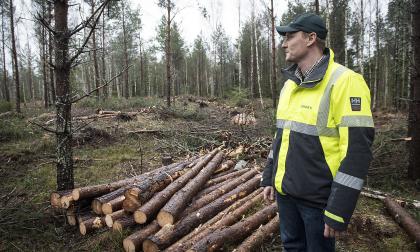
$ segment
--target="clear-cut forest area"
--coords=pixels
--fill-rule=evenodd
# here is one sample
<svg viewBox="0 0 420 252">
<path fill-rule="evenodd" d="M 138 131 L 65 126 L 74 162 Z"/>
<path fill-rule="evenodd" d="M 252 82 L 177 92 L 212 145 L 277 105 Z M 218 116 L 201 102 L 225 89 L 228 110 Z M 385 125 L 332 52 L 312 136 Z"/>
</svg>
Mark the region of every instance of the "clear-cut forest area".
<svg viewBox="0 0 420 252">
<path fill-rule="evenodd" d="M 325 20 L 328 31 L 326 45 L 334 51 L 336 61 L 363 76 L 370 90 L 375 133 L 372 149 L 373 159 L 347 232 L 337 238 L 336 251 L 419 251 L 420 242 L 420 1 L 412 0 L 202 0 L 2 0 L 0 7 L 0 251 L 282 251 L 277 204 L 264 201 L 260 182 L 276 129 L 276 112 L 280 93 L 286 79 L 280 71 L 288 66 L 281 37 L 274 26 L 288 24 L 298 15 L 308 12 L 317 13 Z"/>
</svg>

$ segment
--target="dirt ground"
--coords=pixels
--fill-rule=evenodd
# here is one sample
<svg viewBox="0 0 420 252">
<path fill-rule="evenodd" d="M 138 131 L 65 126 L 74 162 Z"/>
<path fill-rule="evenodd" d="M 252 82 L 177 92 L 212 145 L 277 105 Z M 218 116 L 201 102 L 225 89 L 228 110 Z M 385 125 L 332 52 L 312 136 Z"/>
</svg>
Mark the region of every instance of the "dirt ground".
<svg viewBox="0 0 420 252">
<path fill-rule="evenodd" d="M 80 186 L 108 182 L 142 173 L 160 166 L 162 157 L 170 155 L 176 161 L 219 146 L 234 149 L 242 145 L 246 151 L 237 156 L 263 168 L 275 126 L 272 108 L 262 108 L 259 103 L 246 100 L 203 100 L 196 97 L 177 97 L 173 109 L 166 109 L 162 100 L 151 98 L 100 101 L 86 100 L 73 107 L 73 116 L 78 117 L 92 115 L 99 109 L 127 112 L 140 111 L 136 116 L 75 120 L 74 128 L 89 124 L 74 135 L 75 185 Z M 7 113 L 0 116 L 0 251 L 123 251 L 122 242 L 128 231 L 121 233 L 102 231 L 84 236 L 80 235 L 75 227 L 66 225 L 63 213 L 54 211 L 49 205 L 49 194 L 55 190 L 55 138 L 30 122 L 34 122 L 54 128 L 54 110 L 41 109 L 41 104 L 27 104 L 23 114 Z M 420 181 L 409 180 L 406 174 L 407 160 L 406 141 L 402 140 L 407 130 L 407 116 L 402 113 L 375 112 L 376 139 L 373 148 L 374 158 L 369 174 L 366 186 L 387 192 L 398 197 L 420 200 Z M 347 234 L 337 240 L 337 251 L 416 251 L 414 243 L 387 213 L 383 204 L 377 200 L 361 197 Z M 231 119 L 239 113 L 248 113 L 256 118 L 255 124 L 241 127 L 232 123 Z M 281 251 L 281 241 L 276 236 L 258 251 Z M 419 210 L 408 209 L 415 218 L 420 219 Z"/>
</svg>

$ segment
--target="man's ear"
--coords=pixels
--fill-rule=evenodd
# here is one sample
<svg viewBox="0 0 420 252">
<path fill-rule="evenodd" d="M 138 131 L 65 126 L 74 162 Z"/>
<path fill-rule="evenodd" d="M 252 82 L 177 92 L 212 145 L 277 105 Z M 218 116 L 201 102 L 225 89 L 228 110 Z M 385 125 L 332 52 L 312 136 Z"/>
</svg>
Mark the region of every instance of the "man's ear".
<svg viewBox="0 0 420 252">
<path fill-rule="evenodd" d="M 316 43 L 317 36 L 316 33 L 313 32 L 308 34 L 308 39 L 307 46 L 309 47 Z"/>
</svg>

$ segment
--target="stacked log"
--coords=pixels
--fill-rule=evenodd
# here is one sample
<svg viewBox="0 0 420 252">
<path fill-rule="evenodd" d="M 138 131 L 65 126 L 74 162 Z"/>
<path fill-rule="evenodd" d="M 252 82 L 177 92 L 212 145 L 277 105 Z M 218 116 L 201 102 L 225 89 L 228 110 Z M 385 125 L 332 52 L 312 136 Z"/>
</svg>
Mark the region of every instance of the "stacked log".
<svg viewBox="0 0 420 252">
<path fill-rule="evenodd" d="M 157 251 L 165 249 L 169 251 L 185 251 L 189 249 L 195 249 L 194 244 L 201 242 L 220 230 L 236 226 L 244 216 L 262 205 L 262 189 L 258 187 L 261 176 L 257 170 L 249 168 L 234 172 L 235 160 L 224 160 L 226 153 L 217 149 L 200 158 L 169 165 L 141 175 L 105 184 L 77 188 L 71 191 L 51 193 L 51 204 L 57 209 L 66 209 L 66 216 L 69 224 L 78 225 L 80 234 L 84 235 L 99 229 L 108 229 L 123 233 L 133 230 L 123 241 L 124 251 Z M 246 223 L 247 231 L 231 241 L 239 243 L 257 230 L 248 240 L 261 242 L 268 237 L 262 231 L 271 230 L 272 222 L 277 223 L 272 212 L 276 212 L 275 208 L 264 209 L 254 214 L 258 220 L 250 223 Z"/>
</svg>

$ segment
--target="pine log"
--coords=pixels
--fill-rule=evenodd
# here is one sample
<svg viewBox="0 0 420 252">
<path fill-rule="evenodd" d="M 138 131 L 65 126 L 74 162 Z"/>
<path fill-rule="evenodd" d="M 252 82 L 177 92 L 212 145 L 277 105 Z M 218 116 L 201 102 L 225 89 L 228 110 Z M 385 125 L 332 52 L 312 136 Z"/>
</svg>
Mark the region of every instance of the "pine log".
<svg viewBox="0 0 420 252">
<path fill-rule="evenodd" d="M 210 178 L 213 179 L 224 176 L 230 173 L 234 172 L 234 170 L 232 169 L 231 169 L 218 173 L 214 173 L 212 177 Z"/>
<path fill-rule="evenodd" d="M 88 198 L 92 198 L 100 196 L 109 193 L 118 189 L 124 186 L 135 183 L 135 182 L 140 181 L 157 173 L 162 172 L 166 172 L 170 171 L 178 166 L 182 166 L 189 161 L 185 162 L 175 163 L 168 166 L 164 166 L 155 170 L 136 176 L 129 178 L 117 181 L 110 183 L 83 187 L 77 188 L 72 191 L 72 195 L 74 200 L 78 200 Z"/>
<path fill-rule="evenodd" d="M 279 217 L 277 214 L 270 222 L 260 227 L 250 236 L 237 247 L 234 251 L 237 252 L 250 252 L 257 251 L 259 246 L 260 246 L 267 240 L 271 238 L 278 233 L 279 233 Z"/>
<path fill-rule="evenodd" d="M 61 198 L 67 196 L 71 195 L 72 194 L 72 190 L 66 190 L 64 191 L 60 191 L 52 192 L 50 195 L 50 203 L 52 207 L 57 208 L 61 208 Z"/>
<path fill-rule="evenodd" d="M 247 169 L 242 169 L 244 170 L 235 171 L 220 177 L 216 178 L 210 180 L 205 183 L 203 188 L 206 188 L 214 185 L 219 183 L 230 179 L 239 177 L 240 176 L 248 171 Z"/>
<path fill-rule="evenodd" d="M 224 181 L 219 181 L 219 182 L 211 186 L 205 188 L 197 193 L 198 194 L 194 197 L 193 201 L 202 197 L 214 191 L 225 184 L 226 182 L 226 180 L 222 180 Z M 246 171 L 249 171 L 251 169 L 246 169 Z M 232 172 L 234 172 L 233 169 Z"/>
<path fill-rule="evenodd" d="M 113 222 L 113 226 L 112 227 L 113 231 L 115 231 L 122 232 L 124 228 L 125 229 L 129 227 L 135 226 L 136 224 L 132 215 L 127 215 L 129 216 L 124 216 L 118 219 Z"/>
<path fill-rule="evenodd" d="M 79 225 L 79 230 L 82 235 L 85 235 L 90 232 L 96 229 L 99 229 L 105 226 L 105 221 L 104 217 L 101 217 L 97 216 L 80 222 Z"/>
<path fill-rule="evenodd" d="M 188 215 L 188 214 L 201 208 L 213 201 L 222 195 L 232 190 L 238 186 L 244 183 L 250 179 L 257 174 L 258 174 L 258 170 L 253 169 L 251 170 L 250 170 L 246 173 L 235 179 L 229 182 L 226 181 L 223 185 L 206 195 L 204 195 L 200 198 L 195 201 L 184 211 L 184 215 Z"/>
<path fill-rule="evenodd" d="M 77 223 L 76 215 L 75 211 L 74 206 L 70 206 L 67 210 L 66 208 L 66 217 L 67 223 L 71 226 L 75 226 Z"/>
<path fill-rule="evenodd" d="M 134 212 L 134 218 L 136 222 L 142 224 L 147 222 L 155 217 L 156 213 L 170 200 L 172 196 L 182 188 L 193 178 L 197 175 L 210 160 L 214 158 L 214 156 L 217 152 L 217 150 L 212 151 L 212 152 L 199 162 L 185 174 L 180 177 L 163 190 L 157 193 L 147 202 Z"/>
<path fill-rule="evenodd" d="M 214 172 L 214 174 L 219 174 L 223 172 L 228 171 L 234 167 L 235 163 L 233 160 L 227 160 L 221 164 L 219 168 L 217 168 Z"/>
<path fill-rule="evenodd" d="M 86 200 L 81 200 L 83 201 L 72 202 L 69 207 L 70 208 L 67 208 L 65 213 L 68 225 L 74 226 L 78 223 L 78 219 L 77 216 L 81 215 L 85 215 L 90 212 L 90 207 L 89 209 L 90 203 L 90 201 Z"/>
<path fill-rule="evenodd" d="M 271 220 L 277 213 L 277 204 L 278 203 L 274 202 L 256 213 L 231 226 L 219 229 L 202 239 L 195 244 L 187 251 L 189 252 L 214 251 L 218 251 L 224 244 L 229 243 L 236 242 L 242 240 L 251 234 L 252 234 L 255 229 Z"/>
<path fill-rule="evenodd" d="M 110 201 L 120 197 L 124 194 L 124 192 L 127 187 L 122 187 L 118 189 L 109 193 L 103 195 L 92 200 L 91 207 L 94 212 L 99 215 L 102 214 L 103 214 L 102 208 L 103 204 L 107 203 Z"/>
<path fill-rule="evenodd" d="M 388 196 L 384 201 L 385 205 L 387 209 L 390 214 L 399 225 L 401 225 L 408 234 L 411 237 L 415 240 L 417 248 L 420 248 L 420 226 L 418 222 L 406 211 L 396 202 L 390 198 Z"/>
<path fill-rule="evenodd" d="M 155 247 L 161 250 L 168 247 L 182 237 L 191 232 L 194 228 L 210 219 L 226 208 L 231 205 L 237 200 L 244 197 L 256 189 L 260 182 L 260 176 L 257 176 L 231 191 L 225 194 L 208 205 L 194 212 L 182 219 L 174 225 L 167 225 L 154 235 L 150 237 L 143 242 L 143 248 L 145 252 L 154 251 Z"/>
<path fill-rule="evenodd" d="M 162 227 L 167 224 L 173 224 L 179 217 L 185 207 L 197 193 L 214 172 L 214 171 L 222 161 L 224 157 L 223 153 L 219 152 L 198 174 L 185 185 L 182 189 L 175 193 L 172 197 L 159 212 L 157 216 L 157 220 L 159 224 Z"/>
<path fill-rule="evenodd" d="M 116 211 L 110 214 L 107 214 L 105 217 L 105 222 L 108 227 L 112 228 L 115 221 L 123 217 L 129 216 L 129 215 L 125 210 L 121 209 L 121 210 Z"/>
<path fill-rule="evenodd" d="M 122 209 L 122 205 L 125 198 L 125 196 L 123 195 L 120 196 L 114 199 L 109 201 L 109 202 L 102 204 L 102 213 L 106 215 L 106 214 L 110 214 L 118 210 Z"/>
<path fill-rule="evenodd" d="M 185 251 L 198 241 L 212 232 L 217 229 L 222 227 L 231 225 L 238 221 L 247 211 L 256 204 L 260 202 L 263 198 L 263 193 L 262 195 L 263 188 L 260 188 L 255 191 L 247 196 L 237 201 L 229 207 L 224 210 L 211 219 L 188 234 L 165 250 L 167 252 L 181 252 Z"/>
<path fill-rule="evenodd" d="M 407 199 L 398 199 L 391 195 L 387 193 L 376 190 L 374 190 L 370 188 L 364 187 L 362 193 L 361 191 L 361 195 L 367 197 L 376 199 L 383 200 L 387 197 L 389 197 L 396 201 L 398 203 L 403 207 L 405 207 L 407 206 L 415 208 L 420 209 L 420 201 Z"/>
<path fill-rule="evenodd" d="M 123 246 L 126 252 L 132 252 L 141 251 L 143 241 L 149 236 L 150 236 L 156 233 L 160 228 L 160 227 L 156 220 L 154 220 L 149 224 L 145 227 L 127 237 L 123 240 Z"/>
<path fill-rule="evenodd" d="M 142 180 L 132 185 L 124 192 L 125 198 L 123 205 L 124 210 L 129 212 L 133 212 L 137 209 L 143 204 L 153 197 L 154 194 L 162 190 L 169 185 L 173 181 L 187 172 L 192 169 L 176 169 L 170 172 L 161 172 L 149 177 Z"/>
</svg>

